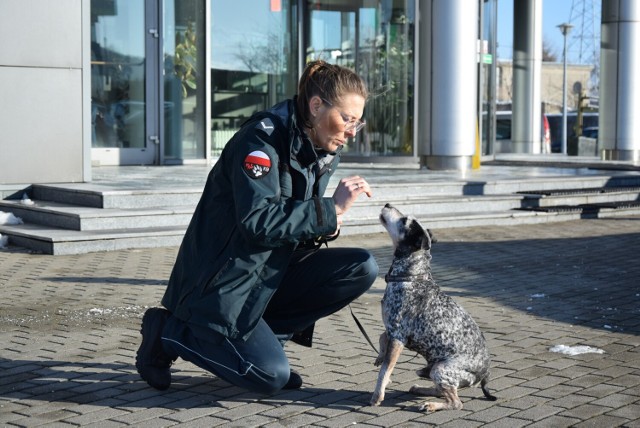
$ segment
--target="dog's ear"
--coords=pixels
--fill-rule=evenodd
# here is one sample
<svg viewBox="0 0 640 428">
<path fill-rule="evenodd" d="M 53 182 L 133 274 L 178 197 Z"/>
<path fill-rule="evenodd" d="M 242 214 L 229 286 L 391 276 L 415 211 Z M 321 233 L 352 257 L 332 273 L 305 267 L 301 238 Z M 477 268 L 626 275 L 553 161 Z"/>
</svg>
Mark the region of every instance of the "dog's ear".
<svg viewBox="0 0 640 428">
<path fill-rule="evenodd" d="M 418 223 L 417 219 L 409 218 L 407 222 L 407 226 L 408 230 L 405 238 L 407 243 L 416 249 L 420 249 L 429 250 L 431 247 L 431 234 L 424 230 L 422 226 Z"/>
</svg>

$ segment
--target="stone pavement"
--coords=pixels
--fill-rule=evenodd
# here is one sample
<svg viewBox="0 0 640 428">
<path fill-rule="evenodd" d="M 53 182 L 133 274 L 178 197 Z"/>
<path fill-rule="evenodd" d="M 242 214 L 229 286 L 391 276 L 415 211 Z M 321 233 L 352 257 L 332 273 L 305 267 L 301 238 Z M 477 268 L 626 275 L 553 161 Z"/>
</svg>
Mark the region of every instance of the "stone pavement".
<svg viewBox="0 0 640 428">
<path fill-rule="evenodd" d="M 14 247 L 0 252 L 0 426 L 172 426 L 299 427 L 394 426 L 509 427 L 620 426 L 640 428 L 640 216 L 535 225 L 434 230 L 438 240 L 433 250 L 434 279 L 473 315 L 486 335 L 493 358 L 490 388 L 499 398 L 496 402 L 485 401 L 479 388 L 462 390 L 463 410 L 427 414 L 416 411 L 421 399 L 406 393 L 419 380 L 415 373 L 423 361 L 407 350 L 401 357 L 382 407 L 367 406 L 378 373 L 373 364 L 375 356 L 357 328 L 347 308 L 318 323 L 314 348 L 287 345 L 292 366 L 302 372 L 304 388 L 264 397 L 238 389 L 180 360 L 173 367 L 173 386 L 163 393 L 152 389 L 139 379 L 132 362 L 139 343 L 139 321 L 145 308 L 159 304 L 177 249 L 164 248 L 62 256 L 35 255 Z M 382 273 L 371 291 L 351 305 L 372 338 L 381 332 L 379 305 L 392 252 L 388 236 L 381 234 L 342 237 L 335 245 L 368 247 L 378 259 Z M 585 345 L 605 352 L 569 355 L 549 351 L 555 345 Z"/>
</svg>

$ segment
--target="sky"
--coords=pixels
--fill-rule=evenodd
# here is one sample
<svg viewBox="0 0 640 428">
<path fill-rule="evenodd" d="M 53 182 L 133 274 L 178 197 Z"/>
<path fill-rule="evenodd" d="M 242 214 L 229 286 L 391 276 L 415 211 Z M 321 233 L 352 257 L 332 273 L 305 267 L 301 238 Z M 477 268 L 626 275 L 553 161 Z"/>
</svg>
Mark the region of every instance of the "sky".
<svg viewBox="0 0 640 428">
<path fill-rule="evenodd" d="M 563 38 L 561 31 L 557 26 L 565 22 L 569 22 L 571 17 L 571 23 L 575 25 L 567 40 L 568 48 L 568 62 L 577 62 L 580 55 L 580 41 L 579 34 L 583 35 L 583 41 L 591 39 L 590 35 L 596 34 L 597 45 L 599 42 L 599 32 L 601 0 L 542 0 L 543 39 L 552 49 L 560 61 L 562 60 Z M 513 39 L 513 2 L 519 0 L 498 0 L 498 59 L 512 59 Z M 596 27 L 589 26 L 581 32 L 583 17 L 585 22 L 593 22 L 595 14 Z"/>
</svg>

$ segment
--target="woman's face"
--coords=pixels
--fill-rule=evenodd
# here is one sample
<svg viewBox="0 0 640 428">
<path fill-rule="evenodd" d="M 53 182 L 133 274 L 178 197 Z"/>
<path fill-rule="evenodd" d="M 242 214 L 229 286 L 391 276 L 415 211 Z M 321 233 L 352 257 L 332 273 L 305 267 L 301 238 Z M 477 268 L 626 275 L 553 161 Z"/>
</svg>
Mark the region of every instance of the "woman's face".
<svg viewBox="0 0 640 428">
<path fill-rule="evenodd" d="M 335 152 L 340 146 L 345 145 L 349 137 L 353 137 L 357 134 L 357 129 L 356 125 L 359 123 L 364 111 L 365 99 L 359 95 L 354 93 L 350 93 L 342 96 L 339 101 L 331 102 L 316 96 L 312 97 L 310 101 L 310 110 L 312 117 L 313 128 L 309 134 L 311 139 L 315 146 L 329 152 Z"/>
</svg>

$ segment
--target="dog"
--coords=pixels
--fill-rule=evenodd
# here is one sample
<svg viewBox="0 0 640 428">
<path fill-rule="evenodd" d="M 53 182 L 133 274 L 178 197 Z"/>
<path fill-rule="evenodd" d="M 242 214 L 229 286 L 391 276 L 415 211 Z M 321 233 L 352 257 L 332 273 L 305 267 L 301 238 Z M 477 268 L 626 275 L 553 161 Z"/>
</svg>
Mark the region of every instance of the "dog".
<svg viewBox="0 0 640 428">
<path fill-rule="evenodd" d="M 432 412 L 439 410 L 461 409 L 463 405 L 458 396 L 458 389 L 479 384 L 486 398 L 492 401 L 497 400 L 487 389 L 489 378 L 490 356 L 486 341 L 479 327 L 470 315 L 450 297 L 444 294 L 433 279 L 430 266 L 432 237 L 431 232 L 423 228 L 414 217 L 404 215 L 388 203 L 380 212 L 380 221 L 390 235 L 394 248 L 394 257 L 386 279 L 387 284 L 381 306 L 385 332 L 380 335 L 380 351 L 374 365 L 381 367 L 370 405 L 377 406 L 382 403 L 391 374 L 404 347 L 426 358 L 427 366 L 418 371 L 418 376 L 433 380 L 436 388 L 427 388 L 414 385 L 409 392 L 418 395 L 444 398 L 444 402 L 425 401 L 420 407 L 420 411 L 426 410 Z"/>
</svg>

